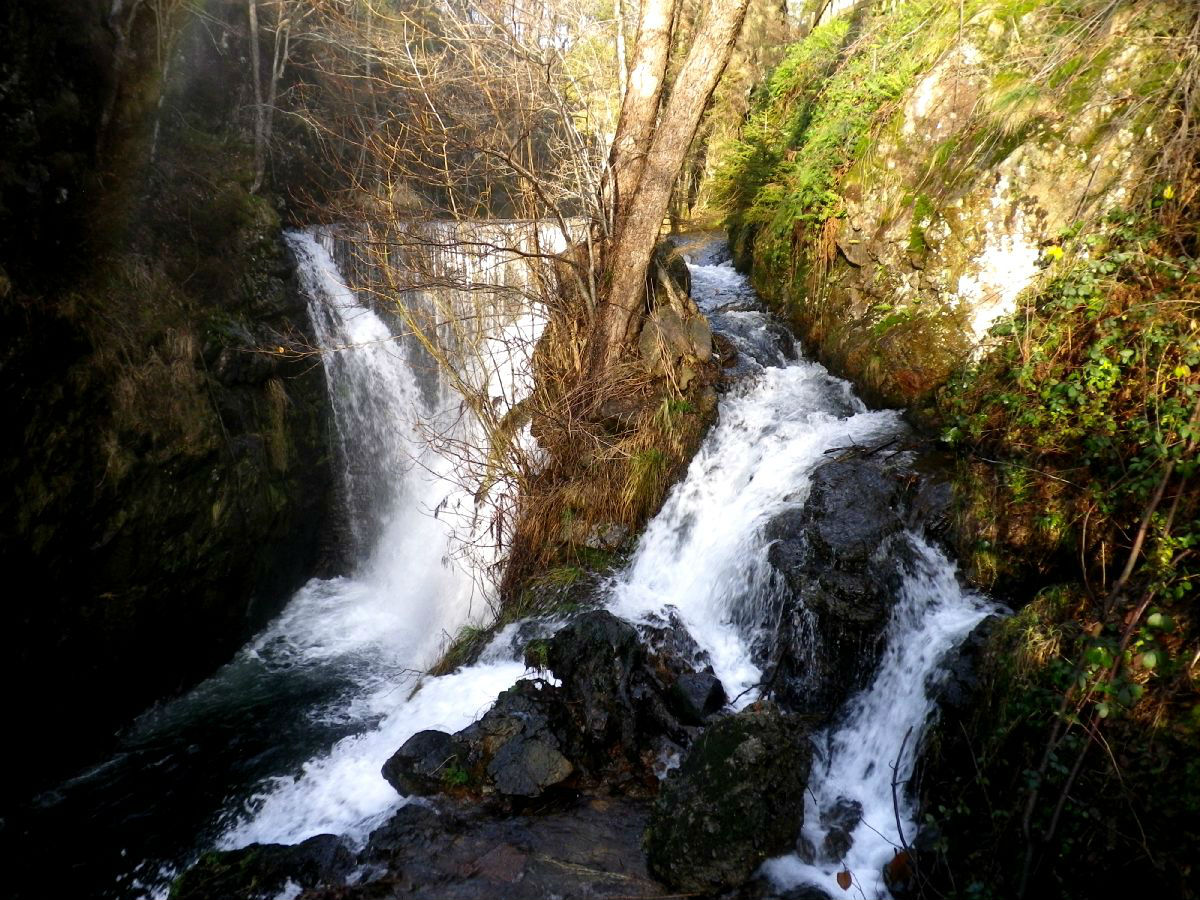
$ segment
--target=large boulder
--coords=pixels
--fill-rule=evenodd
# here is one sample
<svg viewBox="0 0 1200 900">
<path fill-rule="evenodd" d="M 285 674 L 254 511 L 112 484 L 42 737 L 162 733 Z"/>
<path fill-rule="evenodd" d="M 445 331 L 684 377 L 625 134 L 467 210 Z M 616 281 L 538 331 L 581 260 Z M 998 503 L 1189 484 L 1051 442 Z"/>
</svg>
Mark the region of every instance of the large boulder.
<svg viewBox="0 0 1200 900">
<path fill-rule="evenodd" d="M 778 626 L 772 643 L 762 648 L 763 662 L 773 669 L 772 687 L 777 697 L 794 710 L 828 717 L 873 671 L 882 649 L 882 635 L 892 607 L 907 545 L 903 540 L 902 482 L 877 462 L 861 459 L 826 464 L 814 470 L 810 494 L 802 507 L 786 511 L 768 523 L 764 535 L 772 542 L 767 557 L 780 576 L 779 608 L 772 611 Z"/>
<path fill-rule="evenodd" d="M 538 797 L 547 789 L 564 781 L 574 770 L 573 763 L 562 753 L 564 731 L 559 720 L 561 710 L 549 686 L 523 680 L 501 694 L 496 703 L 482 718 L 457 734 L 453 741 L 459 752 L 463 780 L 490 785 L 500 794 L 512 797 Z"/>
<path fill-rule="evenodd" d="M 753 708 L 710 724 L 663 786 L 651 815 L 645 844 L 650 872 L 676 890 L 704 893 L 716 892 L 742 884 L 766 858 L 792 849 L 803 821 L 804 797 L 813 751 L 800 719 L 770 706 Z"/>
<path fill-rule="evenodd" d="M 633 742 L 636 725 L 633 713 L 636 674 L 644 666 L 645 653 L 635 627 L 606 611 L 598 610 L 578 616 L 552 638 L 547 647 L 548 666 L 561 681 L 563 691 L 573 702 L 568 705 L 575 731 L 584 744 L 595 747 L 606 747 L 615 744 L 627 746 Z"/>
<path fill-rule="evenodd" d="M 499 695 L 495 704 L 481 719 L 452 736 L 440 731 L 419 731 L 383 764 L 382 775 L 401 795 L 427 795 L 446 792 L 498 793 L 508 797 L 536 797 L 567 779 L 576 769 L 562 752 L 563 738 L 562 710 L 554 687 L 523 680 Z"/>
<path fill-rule="evenodd" d="M 288 888 L 289 882 L 302 888 L 341 883 L 354 867 L 356 858 L 335 835 L 317 835 L 296 845 L 254 844 L 236 850 L 210 852 L 176 879 L 170 891 L 170 900 L 272 900 Z"/>
<path fill-rule="evenodd" d="M 690 743 L 700 724 L 725 704 L 724 689 L 711 671 L 696 671 L 705 657 L 676 620 L 665 620 L 662 626 L 649 626 L 645 641 L 632 625 L 601 609 L 580 614 L 551 637 L 535 639 L 526 650 L 527 662 L 549 669 L 559 680 L 558 686 L 546 680 L 522 680 L 500 695 L 482 719 L 453 735 L 430 730 L 413 735 L 383 766 L 383 777 L 402 794 L 490 794 L 514 800 L 536 798 L 557 787 L 584 788 L 600 786 L 626 794 L 651 794 L 656 786 L 655 765 L 664 752 L 674 752 Z"/>
</svg>

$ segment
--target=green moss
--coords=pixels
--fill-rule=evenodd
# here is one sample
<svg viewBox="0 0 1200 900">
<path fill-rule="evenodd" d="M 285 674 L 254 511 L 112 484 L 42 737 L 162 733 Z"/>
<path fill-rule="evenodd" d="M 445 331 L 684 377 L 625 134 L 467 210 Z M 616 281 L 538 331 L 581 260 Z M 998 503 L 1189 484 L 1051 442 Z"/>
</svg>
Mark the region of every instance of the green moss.
<svg viewBox="0 0 1200 900">
<path fill-rule="evenodd" d="M 928 823 L 940 830 L 941 883 L 971 884 L 973 896 L 1012 896 L 1021 876 L 999 860 L 1029 859 L 1062 897 L 1134 890 L 1194 898 L 1200 890 L 1191 862 L 1200 805 L 1200 773 L 1194 755 L 1200 684 L 1190 667 L 1200 648 L 1193 593 L 1200 571 L 1189 549 L 1200 544 L 1200 491 L 1187 475 L 1198 468 L 1193 417 L 1200 401 L 1200 344 L 1193 318 L 1200 310 L 1200 270 L 1193 242 L 1165 229 L 1176 215 L 1164 198 L 1152 210 L 1112 215 L 1097 232 L 1068 228 L 1053 279 L 1028 297 L 1023 313 L 997 325 L 994 352 L 953 380 L 942 396 L 948 439 L 965 452 L 957 483 L 962 527 L 978 542 L 966 553 L 976 576 L 1014 586 L 1052 572 L 1073 580 L 1041 590 L 1032 602 L 994 629 L 983 658 L 984 688 L 980 707 L 952 734 L 945 728 L 931 745 L 931 766 L 941 770 L 927 803 Z M 1145 522 L 1145 544 L 1121 590 L 1113 588 L 1138 523 Z M 1172 499 L 1169 513 L 1153 507 L 1159 491 Z"/>
</svg>

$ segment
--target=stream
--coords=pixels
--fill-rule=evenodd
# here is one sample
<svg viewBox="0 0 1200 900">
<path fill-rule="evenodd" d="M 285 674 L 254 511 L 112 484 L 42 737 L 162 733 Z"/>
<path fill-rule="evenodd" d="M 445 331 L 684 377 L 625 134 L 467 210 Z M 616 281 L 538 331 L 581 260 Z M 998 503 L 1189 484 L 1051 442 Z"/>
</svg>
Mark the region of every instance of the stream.
<svg viewBox="0 0 1200 900">
<path fill-rule="evenodd" d="M 432 728 L 454 733 L 476 719 L 503 689 L 527 674 L 513 627 L 501 631 L 475 663 L 441 679 L 418 677 L 460 626 L 487 619 L 487 591 L 452 539 L 475 526 L 471 499 L 448 479 L 450 465 L 423 442 L 419 423 L 456 408 L 455 399 L 393 321 L 355 296 L 340 277 L 327 235 L 305 232 L 288 235 L 319 340 L 336 424 L 344 499 L 357 563 L 347 576 L 309 581 L 279 617 L 216 674 L 184 696 L 150 709 L 129 728 L 116 755 L 45 793 L 5 827 L 17 867 L 17 896 L 55 895 L 106 898 L 164 897 L 173 876 L 206 849 L 239 847 L 254 842 L 294 842 L 326 832 L 360 842 L 405 801 L 379 776 L 380 765 L 414 732 Z M 727 261 L 719 241 L 690 250 L 693 298 L 740 353 L 739 379 L 720 399 L 719 418 L 684 477 L 638 542 L 627 565 L 603 586 L 603 603 L 626 620 L 653 622 L 674 611 L 704 651 L 738 709 L 754 701 L 764 674 L 754 650 L 777 585 L 767 558 L 766 523 L 806 500 L 813 470 L 841 448 L 882 444 L 907 432 L 898 412 L 867 409 L 847 383 L 806 358 Z M 823 814 L 850 800 L 862 807 L 843 858 L 825 863 L 796 853 L 769 860 L 762 870 L 780 888 L 812 883 L 840 896 L 835 874 L 848 868 L 865 897 L 887 896 L 878 873 L 915 828 L 915 812 L 892 789 L 911 775 L 921 733 L 935 707 L 930 691 L 942 661 L 995 606 L 961 586 L 952 560 L 915 531 L 877 670 L 816 739 L 803 841 L 821 846 Z M 489 374 L 506 403 L 519 399 L 523 361 L 504 360 Z M 516 316 L 508 325 L 535 337 L 536 323 Z"/>
</svg>

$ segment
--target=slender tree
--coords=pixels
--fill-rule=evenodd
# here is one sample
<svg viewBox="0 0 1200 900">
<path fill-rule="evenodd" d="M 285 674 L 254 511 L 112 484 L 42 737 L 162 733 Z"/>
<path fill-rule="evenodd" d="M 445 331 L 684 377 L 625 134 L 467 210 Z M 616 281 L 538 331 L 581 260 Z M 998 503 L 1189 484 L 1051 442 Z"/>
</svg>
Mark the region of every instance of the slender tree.
<svg viewBox="0 0 1200 900">
<path fill-rule="evenodd" d="M 640 21 L 630 88 L 623 104 L 610 167 L 617 187 L 611 249 L 603 256 L 602 297 L 591 355 L 591 374 L 602 377 L 617 363 L 634 336 L 643 309 L 647 271 L 669 205 L 672 188 L 683 164 L 704 111 L 729 60 L 749 3 L 745 0 L 709 0 L 690 49 L 671 87 L 669 98 L 659 114 L 671 34 L 663 29 L 674 17 L 674 0 L 645 0 Z"/>
</svg>

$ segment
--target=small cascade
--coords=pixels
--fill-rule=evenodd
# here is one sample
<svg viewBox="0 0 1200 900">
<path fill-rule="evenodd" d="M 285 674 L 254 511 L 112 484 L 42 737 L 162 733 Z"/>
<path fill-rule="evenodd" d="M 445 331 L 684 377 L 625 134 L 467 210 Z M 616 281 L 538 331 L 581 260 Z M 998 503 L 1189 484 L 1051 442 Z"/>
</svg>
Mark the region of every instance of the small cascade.
<svg viewBox="0 0 1200 900">
<path fill-rule="evenodd" d="M 718 421 L 682 480 L 644 534 L 628 569 L 614 583 L 609 603 L 614 612 L 631 619 L 652 621 L 674 609 L 705 651 L 738 708 L 756 700 L 763 676 L 752 653 L 778 586 L 767 558 L 766 524 L 784 510 L 801 506 L 808 495 L 812 472 L 840 448 L 877 445 L 904 434 L 905 427 L 896 411 L 868 411 L 848 385 L 785 344 L 744 279 L 727 264 L 691 264 L 694 300 L 758 370 L 721 401 Z M 911 775 L 922 732 L 935 706 L 931 694 L 942 661 L 994 607 L 959 585 L 954 564 L 917 534 L 907 535 L 913 557 L 907 561 L 876 674 L 869 688 L 850 699 L 829 730 L 813 737 L 817 747 L 801 843 L 813 851 L 768 861 L 763 870 L 781 889 L 812 883 L 838 897 L 837 873 L 848 867 L 866 897 L 888 896 L 880 871 L 902 845 L 893 804 L 892 778 L 902 785 Z M 850 849 L 830 859 L 817 859 L 832 828 L 841 827 Z M 899 786 L 897 796 L 905 841 L 915 838 L 913 814 Z"/>
<path fill-rule="evenodd" d="M 492 414 L 501 419 L 529 391 L 529 357 L 543 322 L 522 252 L 562 248 L 562 232 L 521 223 L 489 223 L 459 235 L 445 222 L 410 226 L 419 239 L 393 246 L 380 235 L 311 231 L 288 234 L 322 353 L 338 439 L 337 454 L 357 562 L 346 576 L 309 581 L 280 615 L 228 665 L 192 692 L 143 715 L 114 758 L 64 785 L 47 808 L 62 810 L 57 840 L 82 847 L 81 828 L 94 835 L 76 883 L 84 894 L 119 898 L 164 897 L 173 875 L 206 848 L 301 840 L 330 831 L 357 843 L 404 802 L 380 775 L 381 764 L 416 731 L 459 731 L 486 711 L 500 692 L 525 676 L 519 624 L 502 630 L 474 664 L 442 678 L 420 677 L 450 634 L 487 616 L 487 592 L 477 573 L 490 559 L 485 541 L 465 560 L 457 550 L 490 516 L 465 489 L 464 471 L 480 464 L 479 425 L 396 315 L 368 291 L 384 261 L 414 268 L 412 283 L 394 285 L 407 309 L 438 330 L 467 311 L 479 327 L 441 336 L 458 357 L 458 378 L 487 395 Z M 809 498 L 816 469 L 845 447 L 883 445 L 907 433 L 898 412 L 868 410 L 845 382 L 808 360 L 731 266 L 708 259 L 691 264 L 694 298 L 719 332 L 739 349 L 738 380 L 719 400 L 719 418 L 683 478 L 642 536 L 626 568 L 603 587 L 602 602 L 627 620 L 659 623 L 676 615 L 709 658 L 737 709 L 759 699 L 782 585 L 769 560 L 768 525 Z M 838 897 L 837 873 L 848 867 L 864 897 L 887 896 L 879 872 L 901 843 L 915 839 L 914 812 L 891 786 L 910 777 L 942 660 L 992 608 L 985 599 L 960 588 L 953 563 L 917 534 L 900 535 L 906 548 L 878 668 L 815 741 L 816 751 L 798 852 L 766 862 L 762 872 L 782 888 L 812 884 Z M 387 257 L 352 256 L 350 241 Z M 354 275 L 352 290 L 334 260 Z"/>
<path fill-rule="evenodd" d="M 905 788 L 914 770 L 921 737 L 935 706 L 931 691 L 940 673 L 939 664 L 995 606 L 979 595 L 963 590 L 956 576 L 956 567 L 944 554 L 913 533 L 909 538 L 916 554 L 900 588 L 886 636 L 886 647 L 871 687 L 851 699 L 835 726 L 816 738 L 817 754 L 810 780 L 802 841 L 806 851 L 770 861 L 765 868 L 770 878 L 783 888 L 809 883 L 833 889 L 838 871 L 849 870 L 865 897 L 886 896 L 881 870 L 905 844 L 911 846 L 918 830 Z"/>
</svg>

